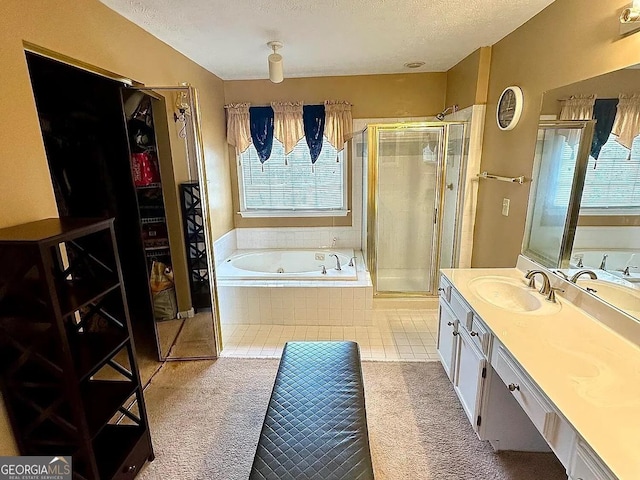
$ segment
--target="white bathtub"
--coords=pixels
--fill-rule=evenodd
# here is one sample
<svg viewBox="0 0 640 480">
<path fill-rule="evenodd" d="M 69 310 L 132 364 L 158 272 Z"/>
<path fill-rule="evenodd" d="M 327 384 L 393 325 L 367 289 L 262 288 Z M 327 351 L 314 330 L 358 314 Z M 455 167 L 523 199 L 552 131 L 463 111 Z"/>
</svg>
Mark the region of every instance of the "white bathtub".
<svg viewBox="0 0 640 480">
<path fill-rule="evenodd" d="M 353 281 L 357 280 L 356 266 L 349 266 L 350 261 L 354 255 L 354 251 L 349 249 L 332 250 L 318 249 L 281 250 L 271 249 L 264 249 L 260 250 L 239 251 L 217 266 L 216 271 L 217 280 L 274 280 L 281 281 L 292 280 L 296 281 L 307 280 Z M 336 258 L 332 254 L 337 255 L 341 266 L 341 270 L 336 269 L 337 265 Z M 322 266 L 326 268 L 326 273 L 322 273 Z"/>
</svg>

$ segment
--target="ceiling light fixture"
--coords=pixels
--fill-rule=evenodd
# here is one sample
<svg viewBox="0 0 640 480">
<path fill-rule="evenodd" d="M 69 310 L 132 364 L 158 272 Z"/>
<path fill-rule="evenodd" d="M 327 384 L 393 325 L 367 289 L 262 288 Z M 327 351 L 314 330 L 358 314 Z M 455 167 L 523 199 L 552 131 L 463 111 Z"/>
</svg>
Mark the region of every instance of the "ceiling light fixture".
<svg viewBox="0 0 640 480">
<path fill-rule="evenodd" d="M 280 83 L 284 80 L 283 69 L 283 57 L 276 51 L 284 46 L 280 41 L 271 41 L 266 44 L 273 50 L 273 53 L 269 55 L 268 59 L 269 71 L 269 78 L 271 82 L 276 83 Z"/>
<path fill-rule="evenodd" d="M 413 62 L 409 62 L 404 64 L 405 67 L 407 68 L 414 69 L 419 68 L 425 65 L 425 62 L 420 61 L 417 61 Z"/>
</svg>

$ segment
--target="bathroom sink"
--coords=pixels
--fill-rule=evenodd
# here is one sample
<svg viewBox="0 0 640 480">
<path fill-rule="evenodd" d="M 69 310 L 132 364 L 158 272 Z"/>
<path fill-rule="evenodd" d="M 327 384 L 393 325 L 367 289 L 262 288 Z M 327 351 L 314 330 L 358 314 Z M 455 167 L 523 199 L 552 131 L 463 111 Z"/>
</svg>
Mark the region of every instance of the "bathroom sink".
<svg viewBox="0 0 640 480">
<path fill-rule="evenodd" d="M 635 316 L 640 316 L 640 289 L 638 289 L 602 280 L 579 279 L 577 285 L 583 288 L 587 288 L 595 290 L 594 295 L 618 308 Z"/>
<path fill-rule="evenodd" d="M 473 294 L 482 300 L 499 308 L 516 313 L 525 314 L 550 314 L 557 313 L 561 308 L 561 304 L 547 301 L 544 296 L 537 291 L 528 287 L 524 280 L 513 279 L 509 277 L 493 276 L 483 276 L 475 279 L 468 283 Z"/>
</svg>

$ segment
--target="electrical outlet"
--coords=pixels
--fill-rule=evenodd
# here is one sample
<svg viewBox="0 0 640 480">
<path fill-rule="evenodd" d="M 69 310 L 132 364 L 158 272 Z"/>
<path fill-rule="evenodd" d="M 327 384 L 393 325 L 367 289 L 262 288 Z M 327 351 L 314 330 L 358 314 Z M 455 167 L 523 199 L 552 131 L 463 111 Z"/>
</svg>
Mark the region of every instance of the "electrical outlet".
<svg viewBox="0 0 640 480">
<path fill-rule="evenodd" d="M 502 214 L 503 216 L 507 216 L 509 215 L 510 199 L 506 198 L 503 198 L 502 209 Z"/>
</svg>

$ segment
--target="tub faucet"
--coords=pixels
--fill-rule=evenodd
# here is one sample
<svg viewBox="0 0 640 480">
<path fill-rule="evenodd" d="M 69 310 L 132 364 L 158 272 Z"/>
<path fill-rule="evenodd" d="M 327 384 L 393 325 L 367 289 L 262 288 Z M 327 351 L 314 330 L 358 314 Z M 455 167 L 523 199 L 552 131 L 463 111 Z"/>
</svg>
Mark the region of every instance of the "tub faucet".
<svg viewBox="0 0 640 480">
<path fill-rule="evenodd" d="M 608 254 L 604 254 L 599 268 L 602 270 L 606 270 L 606 261 L 608 257 Z"/>
<path fill-rule="evenodd" d="M 597 279 L 597 275 L 592 271 L 590 270 L 581 270 L 576 273 L 569 279 L 572 283 L 576 283 L 580 276 L 584 275 L 588 275 L 591 279 Z"/>
<path fill-rule="evenodd" d="M 535 281 L 535 274 L 541 274 L 543 278 L 543 286 L 538 290 L 541 294 L 545 295 L 549 294 L 551 290 L 551 286 L 549 278 L 546 272 L 542 270 L 529 270 L 525 276 L 525 278 L 529 280 L 529 287 L 536 288 Z"/>
<path fill-rule="evenodd" d="M 341 271 L 341 266 L 339 258 L 337 254 L 332 254 L 331 253 L 330 258 L 331 256 L 336 258 L 336 270 Z"/>
</svg>

